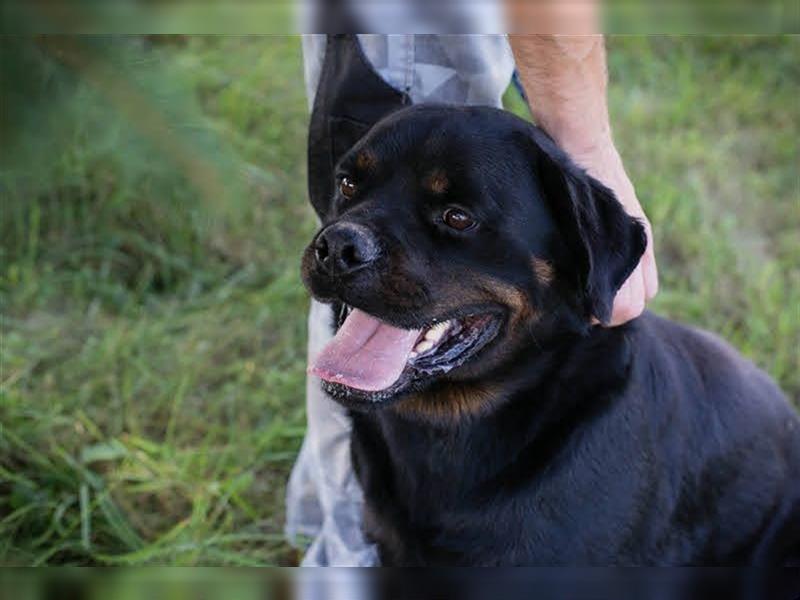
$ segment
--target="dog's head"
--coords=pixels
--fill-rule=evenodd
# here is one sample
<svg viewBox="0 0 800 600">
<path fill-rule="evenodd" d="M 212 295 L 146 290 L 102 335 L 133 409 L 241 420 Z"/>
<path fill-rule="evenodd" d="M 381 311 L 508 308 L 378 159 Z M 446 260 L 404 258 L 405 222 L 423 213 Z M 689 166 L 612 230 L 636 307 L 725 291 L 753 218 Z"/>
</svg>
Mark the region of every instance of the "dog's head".
<svg viewBox="0 0 800 600">
<path fill-rule="evenodd" d="M 541 130 L 506 112 L 488 108 L 421 107 L 400 110 L 378 124 L 344 156 L 336 170 L 336 188 L 327 220 L 305 251 L 302 268 L 304 282 L 315 298 L 341 306 L 337 335 L 310 367 L 333 397 L 352 407 L 381 407 L 410 394 L 485 381 L 522 353 L 567 331 L 588 330 L 592 317 L 608 321 L 615 292 L 635 267 L 647 242 L 642 224 L 627 215 L 611 191 L 579 169 Z"/>
</svg>

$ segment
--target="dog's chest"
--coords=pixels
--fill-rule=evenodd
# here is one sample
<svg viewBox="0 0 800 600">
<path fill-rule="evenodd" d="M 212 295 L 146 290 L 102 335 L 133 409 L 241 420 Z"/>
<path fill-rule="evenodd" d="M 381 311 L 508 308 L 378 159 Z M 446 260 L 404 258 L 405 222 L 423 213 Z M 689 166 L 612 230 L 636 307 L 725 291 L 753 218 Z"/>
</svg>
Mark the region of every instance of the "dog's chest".
<svg viewBox="0 0 800 600">
<path fill-rule="evenodd" d="M 372 480 L 366 492 L 365 530 L 369 538 L 378 543 L 383 565 L 430 566 L 472 565 L 476 566 L 584 564 L 611 564 L 644 546 L 638 540 L 627 549 L 631 539 L 642 536 L 633 528 L 623 533 L 637 509 L 631 495 L 624 493 L 610 500 L 607 488 L 592 486 L 573 490 L 572 497 L 565 496 L 563 481 L 553 485 L 532 483 L 516 489 L 470 489 L 442 473 L 438 482 L 435 477 L 421 478 L 412 487 L 396 486 L 389 495 L 374 491 L 378 481 Z M 615 506 L 615 511 L 604 510 L 603 506 Z M 639 562 L 631 555 L 631 562 Z"/>
<path fill-rule="evenodd" d="M 548 449 L 556 460 L 541 462 L 543 448 L 522 449 L 494 430 L 446 432 L 425 431 L 418 427 L 355 419 L 352 448 L 359 478 L 366 496 L 365 529 L 368 536 L 379 545 L 384 565 L 407 565 L 611 564 L 628 555 L 632 562 L 639 562 L 636 555 L 650 543 L 637 525 L 643 507 L 648 510 L 648 482 L 638 476 L 621 476 L 571 456 L 571 464 L 558 450 Z M 592 447 L 583 449 L 591 456 Z"/>
</svg>

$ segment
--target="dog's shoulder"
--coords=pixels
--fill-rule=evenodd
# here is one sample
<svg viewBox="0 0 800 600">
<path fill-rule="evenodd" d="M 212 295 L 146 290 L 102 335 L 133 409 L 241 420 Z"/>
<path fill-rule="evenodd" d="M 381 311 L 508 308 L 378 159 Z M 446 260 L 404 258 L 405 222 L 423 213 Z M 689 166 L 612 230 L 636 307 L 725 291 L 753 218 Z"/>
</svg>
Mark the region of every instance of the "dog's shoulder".
<svg viewBox="0 0 800 600">
<path fill-rule="evenodd" d="M 778 386 L 767 374 L 720 337 L 710 332 L 673 321 L 646 311 L 629 330 L 634 354 L 637 359 L 638 368 L 633 376 L 652 385 L 653 397 L 663 396 L 662 390 L 678 391 L 689 408 L 696 414 L 714 415 L 724 421 L 731 419 L 730 427 L 746 432 L 748 425 L 759 427 L 774 426 L 781 421 L 797 423 L 797 415 Z"/>
<path fill-rule="evenodd" d="M 629 331 L 637 359 L 631 375 L 631 390 L 644 390 L 653 415 L 651 426 L 666 459 L 664 464 L 681 476 L 680 484 L 674 486 L 676 528 L 691 529 L 707 523 L 714 530 L 713 545 L 725 549 L 731 561 L 753 560 L 753 540 L 757 538 L 763 561 L 774 562 L 800 550 L 784 546 L 800 543 L 800 531 L 794 531 L 790 540 L 786 541 L 788 523 L 800 516 L 800 473 L 800 419 L 788 400 L 769 376 L 722 339 L 711 333 L 646 313 Z"/>
</svg>

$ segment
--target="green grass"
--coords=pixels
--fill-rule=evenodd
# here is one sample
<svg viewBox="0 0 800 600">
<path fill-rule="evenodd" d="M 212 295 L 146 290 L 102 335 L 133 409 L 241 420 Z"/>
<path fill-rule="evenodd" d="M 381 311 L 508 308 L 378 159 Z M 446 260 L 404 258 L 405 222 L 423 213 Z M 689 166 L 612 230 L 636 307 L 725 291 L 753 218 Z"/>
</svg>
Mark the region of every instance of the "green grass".
<svg viewBox="0 0 800 600">
<path fill-rule="evenodd" d="M 306 295 L 298 280 L 298 256 L 316 223 L 305 199 L 305 129 L 307 118 L 298 39 L 277 37 L 217 37 L 152 40 L 3 40 L 1 135 L 15 149 L 0 156 L 0 261 L 2 320 L 0 387 L 0 564 L 288 564 L 296 558 L 281 539 L 284 483 L 303 435 Z M 653 306 L 659 312 L 718 331 L 777 378 L 796 402 L 800 396 L 800 203 L 797 175 L 800 71 L 798 39 L 784 38 L 615 38 L 609 41 L 612 110 L 617 142 L 654 228 L 663 289 Z"/>
</svg>

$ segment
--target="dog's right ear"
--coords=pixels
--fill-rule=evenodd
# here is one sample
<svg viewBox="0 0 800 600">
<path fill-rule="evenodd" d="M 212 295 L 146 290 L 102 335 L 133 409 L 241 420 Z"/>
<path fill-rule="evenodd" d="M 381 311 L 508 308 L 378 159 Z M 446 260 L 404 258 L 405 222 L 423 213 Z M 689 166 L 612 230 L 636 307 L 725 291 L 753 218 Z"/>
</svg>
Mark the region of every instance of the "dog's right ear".
<svg viewBox="0 0 800 600">
<path fill-rule="evenodd" d="M 604 325 L 610 321 L 615 294 L 636 267 L 646 248 L 647 240 L 645 229 L 641 222 L 628 215 L 612 191 L 584 171 L 539 128 L 530 126 L 527 142 L 536 178 L 553 217 L 577 265 L 577 276 L 586 318 L 596 317 Z"/>
</svg>

